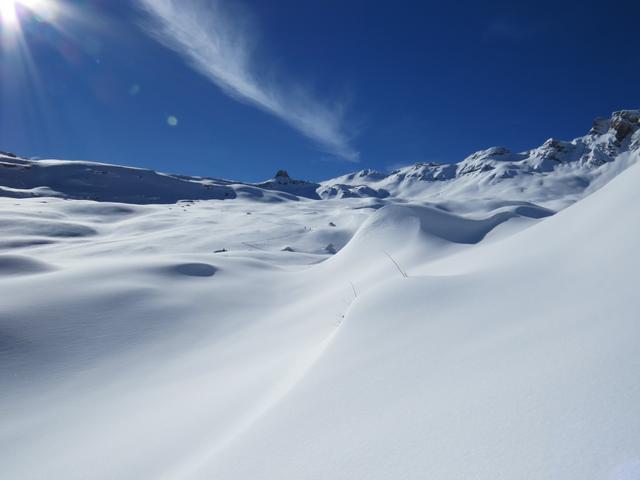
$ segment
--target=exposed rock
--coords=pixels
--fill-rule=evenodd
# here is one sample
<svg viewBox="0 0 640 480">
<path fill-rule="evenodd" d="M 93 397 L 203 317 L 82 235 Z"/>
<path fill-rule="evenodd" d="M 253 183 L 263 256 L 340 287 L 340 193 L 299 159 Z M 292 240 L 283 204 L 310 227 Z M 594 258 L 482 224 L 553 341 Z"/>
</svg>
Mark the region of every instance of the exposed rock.
<svg viewBox="0 0 640 480">
<path fill-rule="evenodd" d="M 292 179 L 286 170 L 278 170 L 274 178 L 254 185 L 258 187 L 270 190 L 280 191 L 302 197 L 314 199 L 318 199 L 320 198 L 316 190 L 320 185 L 316 183 L 300 180 Z"/>
<path fill-rule="evenodd" d="M 640 111 L 636 110 L 622 110 L 624 111 L 614 112 L 611 121 L 611 128 L 615 131 L 615 135 L 618 142 L 620 142 L 626 138 L 630 133 L 639 127 L 640 117 Z"/>
<path fill-rule="evenodd" d="M 337 250 L 335 246 L 331 243 L 329 243 L 324 249 L 326 253 L 332 254 L 336 254 L 337 252 Z"/>
<path fill-rule="evenodd" d="M 326 186 L 322 186 L 316 190 L 321 199 L 344 198 L 364 198 L 368 197 L 375 198 L 387 198 L 390 194 L 386 189 L 375 189 L 366 185 L 353 185 L 335 184 L 337 185 Z"/>
</svg>

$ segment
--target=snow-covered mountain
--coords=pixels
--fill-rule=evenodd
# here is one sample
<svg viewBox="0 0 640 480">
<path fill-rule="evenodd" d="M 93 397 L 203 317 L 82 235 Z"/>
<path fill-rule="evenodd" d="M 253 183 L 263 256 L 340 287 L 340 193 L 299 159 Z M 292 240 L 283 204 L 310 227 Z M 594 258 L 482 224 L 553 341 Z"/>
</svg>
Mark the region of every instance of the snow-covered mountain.
<svg viewBox="0 0 640 480">
<path fill-rule="evenodd" d="M 286 171 L 279 171 L 272 179 L 256 184 L 208 178 L 166 174 L 149 170 L 97 163 L 54 160 L 28 160 L 0 152 L 0 195 L 14 197 L 58 196 L 63 198 L 121 202 L 138 204 L 173 203 L 180 200 L 233 199 L 239 196 L 268 200 L 295 199 L 291 196 L 315 199 L 367 197 L 381 199 L 389 197 L 401 200 L 427 201 L 439 203 L 468 198 L 535 202 L 558 209 L 564 207 L 600 187 L 628 166 L 640 149 L 640 110 L 623 110 L 612 114 L 610 118 L 596 118 L 589 134 L 571 141 L 547 140 L 542 146 L 520 153 L 514 153 L 503 147 L 495 147 L 476 152 L 456 164 L 420 163 L 387 174 L 370 170 L 362 170 L 316 184 L 312 182 L 292 179 Z M 286 194 L 275 197 L 264 190 Z"/>
<path fill-rule="evenodd" d="M 635 480 L 640 477 L 640 395 L 639 248 L 640 161 L 638 111 L 625 111 L 596 122 L 590 134 L 570 142 L 549 141 L 539 148 L 517 154 L 491 148 L 452 165 L 417 165 L 386 174 L 365 170 L 319 184 L 294 180 L 284 171 L 260 185 L 190 177 L 88 162 L 34 161 L 3 154 L 0 160 L 0 478 L 27 480 L 182 480 L 417 479 Z"/>
<path fill-rule="evenodd" d="M 597 118 L 588 134 L 570 141 L 563 141 L 551 138 L 539 147 L 520 153 L 514 153 L 503 147 L 495 147 L 475 152 L 457 164 L 440 164 L 434 163 L 418 164 L 393 171 L 389 175 L 367 169 L 323 182 L 319 194 L 324 198 L 347 196 L 357 188 L 377 196 L 382 192 L 389 192 L 393 197 L 434 201 L 442 201 L 462 196 L 474 198 L 494 198 L 566 205 L 605 183 L 619 173 L 620 167 L 626 168 L 629 155 L 640 153 L 640 110 L 623 110 L 612 114 L 611 118 Z"/>
</svg>

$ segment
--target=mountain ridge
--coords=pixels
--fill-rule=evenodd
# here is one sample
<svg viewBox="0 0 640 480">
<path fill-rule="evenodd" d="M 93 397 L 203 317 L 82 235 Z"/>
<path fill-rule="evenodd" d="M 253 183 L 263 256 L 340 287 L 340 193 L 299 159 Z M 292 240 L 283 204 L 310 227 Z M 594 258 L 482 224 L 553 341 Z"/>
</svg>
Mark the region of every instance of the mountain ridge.
<svg viewBox="0 0 640 480">
<path fill-rule="evenodd" d="M 505 147 L 493 147 L 475 152 L 459 162 L 447 164 L 439 163 L 417 163 L 385 174 L 374 170 L 366 169 L 322 182 L 323 190 L 320 195 L 326 198 L 341 195 L 341 191 L 362 185 L 387 191 L 390 195 L 402 197 L 407 190 L 414 190 L 410 196 L 415 196 L 415 184 L 420 184 L 423 192 L 434 197 L 440 196 L 445 189 L 442 185 L 446 183 L 446 188 L 451 188 L 455 184 L 465 190 L 480 184 L 489 187 L 517 177 L 529 176 L 541 179 L 560 173 L 568 173 L 585 183 L 585 189 L 597 174 L 596 169 L 613 162 L 622 154 L 640 152 L 640 110 L 621 110 L 612 114 L 610 118 L 596 118 L 588 134 L 566 142 L 551 137 L 540 146 L 516 154 Z M 515 199 L 524 199 L 513 191 Z M 465 177 L 474 178 L 472 182 L 465 181 Z"/>
<path fill-rule="evenodd" d="M 456 163 L 418 163 L 385 173 L 370 169 L 353 172 L 317 183 L 292 178 L 282 169 L 271 179 L 256 183 L 163 173 L 148 169 L 84 161 L 48 160 L 31 160 L 0 151 L 0 196 L 17 197 L 41 197 L 56 196 L 65 198 L 140 204 L 173 203 L 182 200 L 234 199 L 242 195 L 261 201 L 283 201 L 304 198 L 319 200 L 359 197 L 378 199 L 393 198 L 401 200 L 438 201 L 452 197 L 495 197 L 517 201 L 527 200 L 554 204 L 566 197 L 563 206 L 578 199 L 595 181 L 606 182 L 618 173 L 616 169 L 605 167 L 614 163 L 634 163 L 640 150 L 640 110 L 620 110 L 607 117 L 596 117 L 588 134 L 568 141 L 550 138 L 539 147 L 516 153 L 499 146 L 477 151 Z M 623 155 L 632 155 L 634 159 L 615 162 Z"/>
</svg>

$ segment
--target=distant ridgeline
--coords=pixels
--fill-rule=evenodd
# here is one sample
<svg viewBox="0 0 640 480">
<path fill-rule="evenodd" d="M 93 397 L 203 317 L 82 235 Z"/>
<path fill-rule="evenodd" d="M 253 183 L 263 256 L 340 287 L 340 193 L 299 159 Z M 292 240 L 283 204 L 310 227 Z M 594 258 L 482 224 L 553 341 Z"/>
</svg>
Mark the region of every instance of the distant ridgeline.
<svg viewBox="0 0 640 480">
<path fill-rule="evenodd" d="M 588 134 L 570 141 L 563 141 L 551 138 L 538 147 L 524 152 L 515 153 L 503 147 L 494 147 L 476 152 L 456 164 L 420 163 L 386 173 L 369 170 L 363 170 L 318 183 L 292 179 L 287 171 L 281 170 L 271 179 L 255 184 L 209 178 L 167 174 L 150 170 L 90 162 L 51 160 L 28 160 L 0 151 L 0 196 L 21 198 L 50 196 L 75 199 L 143 204 L 172 203 L 182 200 L 232 199 L 240 197 L 264 201 L 295 201 L 301 198 L 314 199 L 370 198 L 391 203 L 395 199 L 435 202 L 460 201 L 479 198 L 546 203 L 571 203 L 605 183 L 637 159 L 640 154 L 640 110 L 621 110 L 606 118 L 597 118 Z"/>
</svg>

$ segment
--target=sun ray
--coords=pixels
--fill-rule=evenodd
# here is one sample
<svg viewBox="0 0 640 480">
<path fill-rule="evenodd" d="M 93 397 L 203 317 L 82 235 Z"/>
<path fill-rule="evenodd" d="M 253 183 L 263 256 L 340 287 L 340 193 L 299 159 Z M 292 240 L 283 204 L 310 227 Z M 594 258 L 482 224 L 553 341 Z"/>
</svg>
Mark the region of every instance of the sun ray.
<svg viewBox="0 0 640 480">
<path fill-rule="evenodd" d="M 56 0 L 0 0 L 0 25 L 5 35 L 8 33 L 16 33 L 20 30 L 22 17 L 32 15 L 40 19 L 47 21 L 51 21 L 55 18 L 58 7 Z"/>
<path fill-rule="evenodd" d="M 5 28 L 10 29 L 14 28 L 18 23 L 18 18 L 16 8 L 16 2 L 12 0 L 0 0 L 0 17 L 2 24 L 3 29 Z"/>
<path fill-rule="evenodd" d="M 22 118 L 23 128 L 16 130 L 21 136 L 29 136 L 34 128 L 42 135 L 46 135 L 50 126 L 56 123 L 49 99 L 45 93 L 46 89 L 32 53 L 29 38 L 43 38 L 43 33 L 51 27 L 59 34 L 63 30 L 61 22 L 69 10 L 56 0 L 0 0 L 0 80 L 0 103 L 3 107 L 0 113 L 0 124 L 4 129 L 15 128 L 15 118 Z"/>
</svg>

